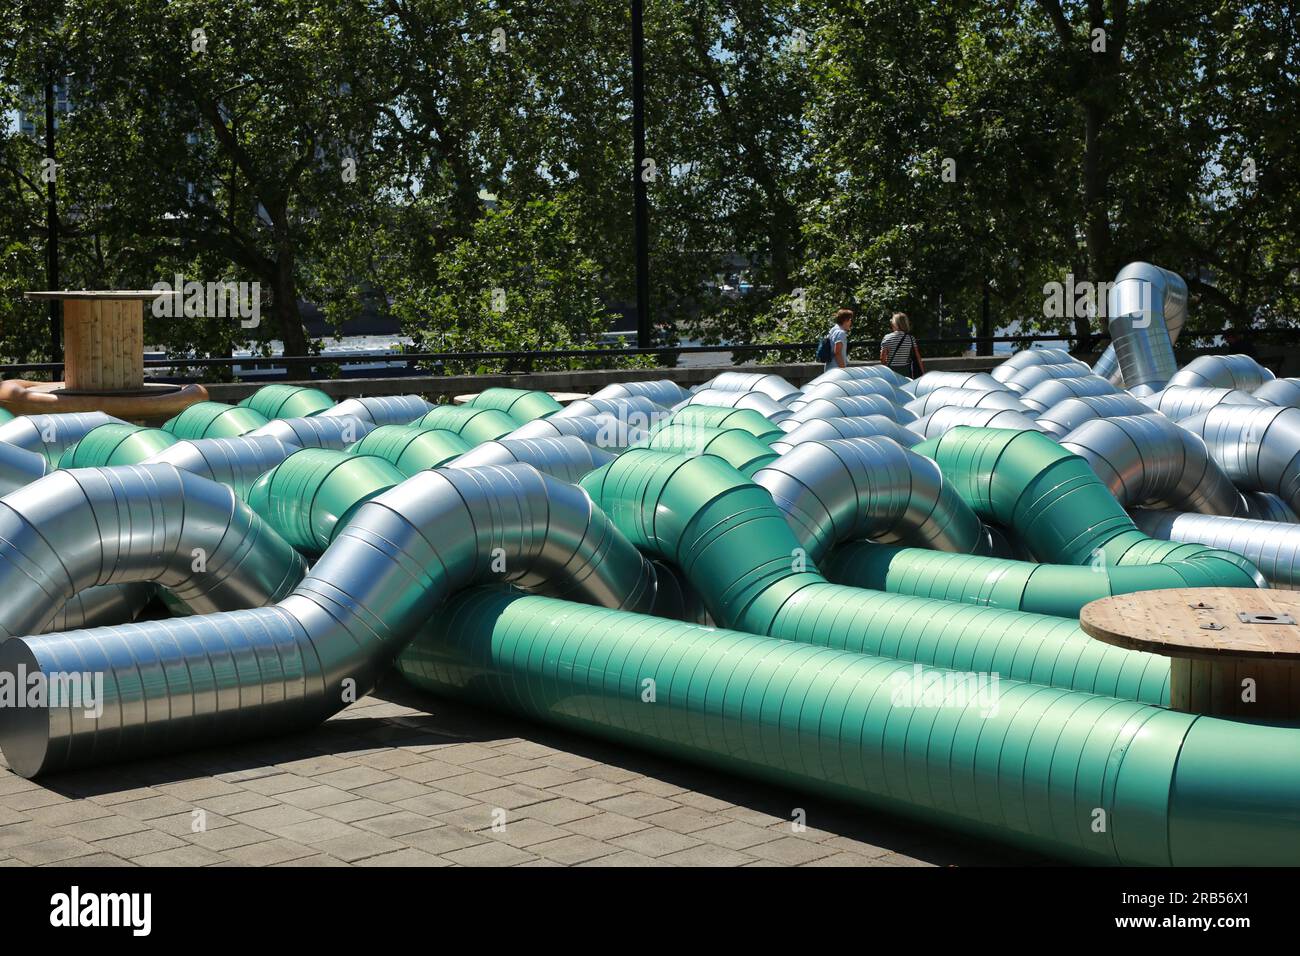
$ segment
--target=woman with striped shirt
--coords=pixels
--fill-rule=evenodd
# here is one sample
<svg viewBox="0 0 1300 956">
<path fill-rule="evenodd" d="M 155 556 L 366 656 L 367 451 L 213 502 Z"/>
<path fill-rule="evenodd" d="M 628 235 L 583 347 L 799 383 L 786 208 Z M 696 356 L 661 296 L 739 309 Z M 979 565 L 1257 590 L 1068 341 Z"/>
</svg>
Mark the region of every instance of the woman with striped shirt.
<svg viewBox="0 0 1300 956">
<path fill-rule="evenodd" d="M 898 312 L 891 317 L 891 332 L 885 336 L 881 343 L 880 362 L 898 373 L 910 377 L 915 377 L 925 373 L 925 369 L 914 337 L 910 331 L 910 324 L 906 313 Z"/>
</svg>

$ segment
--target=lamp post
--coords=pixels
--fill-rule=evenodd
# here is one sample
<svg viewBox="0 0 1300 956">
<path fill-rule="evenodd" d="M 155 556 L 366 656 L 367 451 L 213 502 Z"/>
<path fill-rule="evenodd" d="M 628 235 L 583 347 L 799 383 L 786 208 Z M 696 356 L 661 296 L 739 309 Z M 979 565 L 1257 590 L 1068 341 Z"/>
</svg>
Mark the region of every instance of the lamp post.
<svg viewBox="0 0 1300 956">
<path fill-rule="evenodd" d="M 634 158 L 633 184 L 634 188 L 634 233 L 637 313 L 637 345 L 642 348 L 651 347 L 651 338 L 648 233 L 648 201 L 644 168 L 645 154 L 644 51 L 643 16 L 643 0 L 631 0 L 632 70 Z"/>
</svg>

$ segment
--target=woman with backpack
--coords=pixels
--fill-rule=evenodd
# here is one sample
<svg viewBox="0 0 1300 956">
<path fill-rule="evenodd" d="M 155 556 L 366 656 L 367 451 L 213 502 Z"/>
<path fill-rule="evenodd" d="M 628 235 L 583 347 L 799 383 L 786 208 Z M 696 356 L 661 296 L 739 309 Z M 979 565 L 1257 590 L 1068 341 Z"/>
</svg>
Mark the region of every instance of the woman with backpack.
<svg viewBox="0 0 1300 956">
<path fill-rule="evenodd" d="M 880 362 L 894 371 L 910 378 L 915 378 L 926 372 L 914 337 L 910 332 L 910 324 L 906 313 L 898 312 L 891 317 L 891 332 L 886 335 L 881 343 Z"/>
<path fill-rule="evenodd" d="M 854 311 L 843 307 L 835 313 L 834 322 L 827 333 L 818 344 L 816 359 L 825 363 L 824 371 L 847 367 L 848 335 L 853 323 Z"/>
</svg>

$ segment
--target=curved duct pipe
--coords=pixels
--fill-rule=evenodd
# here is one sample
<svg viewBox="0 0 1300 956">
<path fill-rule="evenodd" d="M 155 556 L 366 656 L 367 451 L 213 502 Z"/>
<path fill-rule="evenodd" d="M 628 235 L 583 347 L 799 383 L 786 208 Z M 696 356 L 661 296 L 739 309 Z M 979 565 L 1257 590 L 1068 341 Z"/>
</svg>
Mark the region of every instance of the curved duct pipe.
<svg viewBox="0 0 1300 956">
<path fill-rule="evenodd" d="M 676 407 L 672 410 L 677 413 L 681 408 L 697 405 L 725 408 L 744 408 L 756 411 L 778 425 L 792 416 L 790 410 L 763 393 L 753 392 L 729 392 L 710 389 L 704 389 L 693 394 L 685 404 Z"/>
<path fill-rule="evenodd" d="M 242 500 L 246 500 L 252 484 L 263 474 L 276 466 L 301 449 L 271 436 L 246 437 L 235 438 L 211 438 L 180 441 L 146 459 L 142 464 L 168 464 L 183 470 L 231 487 Z"/>
<path fill-rule="evenodd" d="M 1086 636 L 1073 621 L 951 602 L 886 594 L 831 584 L 806 565 L 808 553 L 766 491 L 714 456 L 685 457 L 646 449 L 632 449 L 583 479 L 582 485 L 627 538 L 645 552 L 675 566 L 699 594 L 713 620 L 723 626 L 832 648 L 964 669 L 1158 703 L 1168 702 L 1169 660 L 1105 645 Z"/>
<path fill-rule="evenodd" d="M 880 378 L 885 380 L 896 387 L 900 387 L 913 381 L 885 366 L 877 364 L 871 365 L 850 365 L 843 368 L 836 367 L 820 374 L 808 382 L 807 385 L 816 385 L 824 382 L 859 379 Z"/>
<path fill-rule="evenodd" d="M 862 395 L 842 398 L 813 400 L 802 406 L 787 418 L 777 422 L 783 431 L 789 432 L 810 420 L 882 415 L 903 424 L 914 421 L 917 416 L 908 408 L 877 395 Z"/>
<path fill-rule="evenodd" d="M 900 391 L 885 380 L 876 378 L 848 379 L 836 382 L 828 382 L 807 386 L 804 390 L 789 401 L 788 407 L 793 411 L 810 401 L 820 398 L 836 398 L 875 394 L 897 403 L 900 399 Z"/>
<path fill-rule="evenodd" d="M 180 440 L 239 437 L 268 424 L 268 420 L 252 408 L 211 401 L 203 401 L 190 406 L 163 424 L 162 428 Z"/>
<path fill-rule="evenodd" d="M 916 447 L 915 452 L 935 459 L 947 480 L 981 519 L 1012 530 L 1037 561 L 1070 565 L 1121 566 L 1193 562 L 1204 572 L 1204 586 L 1250 587 L 1266 585 L 1257 568 L 1238 554 L 1155 540 L 1142 533 L 1084 459 L 1041 433 L 960 427 Z"/>
<path fill-rule="evenodd" d="M 753 481 L 767 490 L 813 561 L 819 561 L 835 543 L 863 538 L 886 542 L 904 542 L 939 550 L 966 553 L 985 551 L 988 546 L 980 521 L 945 481 L 936 464 L 887 438 L 863 437 L 854 439 L 804 442 L 753 473 Z"/>
<path fill-rule="evenodd" d="M 1066 349 L 1046 348 L 1030 348 L 1016 352 L 998 365 L 990 372 L 990 376 L 997 381 L 1005 383 L 1006 380 L 1020 370 L 1037 365 L 1060 364 L 1068 364 L 1076 361 Z"/>
<path fill-rule="evenodd" d="M 1268 404 L 1290 407 L 1300 408 L 1300 379 L 1294 378 L 1276 378 L 1262 384 L 1251 392 L 1254 397 Z"/>
<path fill-rule="evenodd" d="M 1182 560 L 1130 566 L 1076 566 L 938 552 L 921 548 L 893 547 L 859 540 L 837 547 L 823 563 L 827 579 L 851 587 L 1048 615 L 1077 620 L 1083 607 L 1092 601 L 1110 596 L 1154 589 L 1201 587 L 1223 583 L 1222 575 L 1210 578 L 1205 562 Z M 1239 583 L 1250 587 L 1253 582 L 1243 572 Z"/>
<path fill-rule="evenodd" d="M 947 387 L 941 387 L 911 401 L 906 404 L 906 409 L 920 418 L 946 407 L 961 407 L 1011 410 L 1023 413 L 1028 411 L 1015 394 L 1007 391 L 988 391 Z"/>
<path fill-rule="evenodd" d="M 442 466 L 468 451 L 472 446 L 459 435 L 453 432 L 439 429 L 429 429 L 406 425 L 382 425 L 345 450 L 352 455 L 378 457 L 390 463 L 407 478 L 422 470 Z"/>
<path fill-rule="evenodd" d="M 1271 586 L 1285 589 L 1300 590 L 1300 526 L 1275 523 L 1261 520 L 1193 514 L 1171 511 L 1136 510 L 1133 515 L 1136 525 L 1154 538 L 1229 550 L 1242 555 L 1255 563 Z"/>
<path fill-rule="evenodd" d="M 1089 378 L 1092 374 L 1088 367 L 1081 363 L 1073 362 L 1058 364 L 1041 364 L 1018 370 L 1004 381 L 1006 388 L 1015 395 L 1023 395 L 1040 384 L 1061 379 Z"/>
<path fill-rule="evenodd" d="M 476 408 L 491 408 L 499 410 L 521 423 L 546 417 L 560 411 L 564 407 L 547 392 L 503 387 L 495 387 L 487 389 L 475 396 L 467 405 Z"/>
<path fill-rule="evenodd" d="M 1175 421 L 1179 421 L 1202 413 L 1220 405 L 1250 406 L 1259 407 L 1267 403 L 1246 392 L 1223 388 L 1196 388 L 1184 386 L 1170 386 L 1155 394 L 1141 398 L 1149 407 Z"/>
<path fill-rule="evenodd" d="M 1043 430 L 1036 422 L 1025 414 L 1011 409 L 946 406 L 906 426 L 918 438 L 932 438 L 943 434 L 952 428 L 964 426 L 1021 430 Z"/>
<path fill-rule="evenodd" d="M 42 455 L 28 451 L 18 446 L 0 442 L 0 496 L 5 495 L 44 476 L 49 469 L 49 463 Z"/>
<path fill-rule="evenodd" d="M 158 429 L 126 424 L 109 423 L 93 429 L 63 454 L 59 461 L 59 468 L 66 469 L 138 464 L 177 442 L 177 438 L 168 432 Z"/>
<path fill-rule="evenodd" d="M 1059 439 L 1085 422 L 1100 418 L 1123 416 L 1157 414 L 1148 405 L 1126 393 L 1122 392 L 1108 395 L 1084 396 L 1062 400 L 1049 408 L 1036 419 L 1037 424 L 1047 433 Z"/>
<path fill-rule="evenodd" d="M 275 438 L 288 445 L 294 445 L 304 449 L 310 448 L 339 450 L 360 440 L 375 428 L 374 424 L 352 416 L 331 417 L 314 416 L 271 420 L 267 425 L 248 433 L 248 437 L 268 437 Z"/>
<path fill-rule="evenodd" d="M 0 746 L 12 770 L 25 776 L 315 725 L 369 690 L 397 652 L 437 611 L 448 595 L 479 582 L 510 584 L 600 605 L 649 611 L 657 593 L 653 569 L 579 490 L 522 465 L 422 472 L 365 504 L 295 591 L 275 606 L 199 617 L 11 639 L 0 645 L 0 673 L 104 672 L 101 717 L 76 706 L 0 710 Z"/>
<path fill-rule="evenodd" d="M 496 707 L 574 731 L 883 812 L 1081 863 L 1130 865 L 1291 864 L 1300 854 L 1300 751 L 1294 729 L 1199 717 L 1099 696 L 1002 681 L 994 705 L 971 686 L 972 675 L 720 630 L 479 589 L 459 596 L 399 656 L 398 665 L 407 680 L 425 691 Z M 656 681 L 656 706 L 643 705 L 638 690 L 648 676 Z M 963 688 L 938 694 L 940 705 L 922 703 L 922 687 Z M 1109 824 L 1098 834 L 1091 825 L 1100 809 Z"/>
<path fill-rule="evenodd" d="M 614 456 L 573 436 L 546 438 L 520 439 L 505 438 L 480 444 L 450 462 L 446 467 L 462 469 L 491 465 L 526 464 L 563 481 L 575 483 L 586 474 L 612 460 Z"/>
<path fill-rule="evenodd" d="M 392 425 L 406 425 L 428 413 L 434 406 L 417 394 L 350 398 L 315 414 L 320 417 L 331 417 L 350 416 L 377 426 Z"/>
<path fill-rule="evenodd" d="M 89 627 L 130 623 L 136 618 L 154 596 L 156 588 L 154 584 L 145 582 L 102 585 L 87 588 L 74 595 L 41 629 L 42 633 L 74 630 Z"/>
<path fill-rule="evenodd" d="M 0 442 L 42 455 L 52 468 L 57 466 L 65 451 L 74 445 L 94 429 L 105 424 L 127 425 L 128 423 L 102 412 L 87 412 L 22 416 L 0 424 Z"/>
<path fill-rule="evenodd" d="M 914 398 L 920 398 L 940 387 L 950 387 L 981 391 L 1007 391 L 1007 386 L 987 373 L 981 372 L 933 371 L 924 374 L 913 381 L 910 393 Z"/>
<path fill-rule="evenodd" d="M 295 548 L 312 555 L 323 552 L 361 504 L 408 479 L 394 465 L 381 458 L 328 449 L 313 448 L 298 451 L 258 478 L 251 487 L 247 500 L 250 508 Z"/>
<path fill-rule="evenodd" d="M 0 634 L 10 637 L 40 632 L 76 594 L 98 585 L 152 582 L 168 590 L 183 605 L 197 614 L 262 605 L 284 598 L 307 572 L 305 562 L 227 487 L 168 465 L 140 465 L 55 472 L 0 500 L 0 589 L 7 597 L 0 609 Z"/>
<path fill-rule="evenodd" d="M 906 448 L 918 444 L 921 439 L 911 428 L 883 415 L 815 419 L 805 422 L 772 443 L 773 450 L 781 454 L 788 453 L 791 449 L 804 442 L 867 437 L 881 437 L 890 438 Z"/>
<path fill-rule="evenodd" d="M 1300 510 L 1300 409 L 1272 406 L 1245 408 L 1239 406 L 1221 405 L 1180 422 L 1182 427 L 1204 439 L 1211 455 L 1237 487 L 1243 490 L 1276 494 L 1293 510 Z"/>
<path fill-rule="evenodd" d="M 1121 268 L 1110 288 L 1107 305 L 1108 326 L 1124 387 L 1137 397 L 1153 394 L 1166 386 L 1178 370 L 1170 327 L 1185 323 L 1188 296 L 1186 282 L 1176 273 L 1145 262 L 1133 262 Z"/>
<path fill-rule="evenodd" d="M 1257 520 L 1286 524 L 1300 524 L 1300 516 L 1288 505 L 1274 494 L 1258 492 L 1242 492 L 1242 498 L 1246 506 L 1246 512 L 1241 517 Z"/>
<path fill-rule="evenodd" d="M 1234 354 L 1230 355 L 1203 355 L 1196 358 L 1174 374 L 1169 381 L 1169 385 L 1199 387 L 1220 387 L 1250 392 L 1275 379 L 1274 374 L 1248 355 Z"/>
<path fill-rule="evenodd" d="M 688 399 L 691 393 L 674 381 L 667 379 L 610 383 L 594 393 L 590 398 L 599 399 L 643 397 L 665 407 L 670 407 Z"/>
<path fill-rule="evenodd" d="M 746 477 L 752 477 L 756 471 L 776 460 L 779 453 L 747 431 L 737 428 L 717 428 L 693 424 L 672 422 L 654 432 L 647 447 L 666 452 L 715 455 L 725 461 Z"/>
<path fill-rule="evenodd" d="M 773 374 L 757 373 L 725 372 L 716 376 L 705 385 L 706 388 L 719 391 L 757 392 L 766 395 L 781 404 L 798 395 L 800 390 L 780 376 Z"/>
<path fill-rule="evenodd" d="M 1083 424 L 1059 440 L 1061 447 L 1082 457 L 1125 509 L 1141 506 L 1189 511 L 1206 514 L 1231 515 L 1244 511 L 1244 503 L 1229 477 L 1210 456 L 1204 440 L 1161 415 L 1145 415 L 1094 419 Z"/>
<path fill-rule="evenodd" d="M 1096 376 L 1090 375 L 1074 378 L 1059 378 L 1038 383 L 1019 397 L 1023 405 L 1040 414 L 1060 402 L 1072 397 L 1085 397 L 1099 395 L 1117 394 L 1117 389 L 1106 380 Z"/>
<path fill-rule="evenodd" d="M 608 413 L 601 412 L 590 416 L 559 417 L 554 415 L 546 419 L 535 420 L 518 427 L 503 437 L 514 439 L 571 436 L 577 437 L 598 448 L 616 452 L 647 440 L 648 434 L 646 430 Z"/>
<path fill-rule="evenodd" d="M 278 419 L 307 417 L 330 408 L 335 404 L 331 397 L 319 389 L 301 386 L 277 383 L 263 386 L 251 395 L 240 401 L 238 405 L 254 409 L 270 421 Z"/>
<path fill-rule="evenodd" d="M 737 428 L 745 430 L 764 443 L 770 445 L 785 437 L 785 432 L 759 413 L 751 409 L 723 408 L 701 405 L 688 405 L 675 412 L 672 417 L 658 424 L 650 435 L 671 424 L 687 425 L 728 429 Z"/>
<path fill-rule="evenodd" d="M 636 396 L 629 398 L 596 399 L 592 398 L 573 402 L 548 418 L 562 418 L 587 417 L 607 413 L 639 430 L 646 430 L 668 417 L 669 411 L 646 397 Z"/>
</svg>

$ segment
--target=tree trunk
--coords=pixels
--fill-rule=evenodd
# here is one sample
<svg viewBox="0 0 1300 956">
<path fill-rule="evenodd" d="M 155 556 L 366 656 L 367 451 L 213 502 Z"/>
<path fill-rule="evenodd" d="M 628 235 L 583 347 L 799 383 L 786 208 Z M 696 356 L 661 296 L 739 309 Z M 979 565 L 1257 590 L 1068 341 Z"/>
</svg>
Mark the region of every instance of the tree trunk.
<svg viewBox="0 0 1300 956">
<path fill-rule="evenodd" d="M 285 356 L 302 356 L 308 354 L 308 343 L 297 301 L 293 254 L 282 251 L 276 262 L 273 290 L 273 309 Z"/>
</svg>

